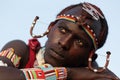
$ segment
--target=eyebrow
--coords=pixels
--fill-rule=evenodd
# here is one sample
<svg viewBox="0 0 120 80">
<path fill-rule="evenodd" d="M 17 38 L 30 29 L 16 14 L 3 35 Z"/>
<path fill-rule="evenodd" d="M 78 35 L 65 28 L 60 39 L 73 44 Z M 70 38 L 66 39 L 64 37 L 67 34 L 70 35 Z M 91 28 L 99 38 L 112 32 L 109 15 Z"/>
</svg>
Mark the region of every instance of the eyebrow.
<svg viewBox="0 0 120 80">
<path fill-rule="evenodd" d="M 65 28 L 65 30 L 69 31 L 67 32 L 72 32 L 69 28 L 64 21 L 62 21 L 57 24 L 59 25 L 63 25 L 63 28 Z"/>
<path fill-rule="evenodd" d="M 63 28 L 68 32 L 74 33 L 72 32 L 73 31 L 69 29 L 69 28 L 64 21 L 62 21 L 57 24 L 59 25 L 63 25 Z M 82 40 L 86 41 L 84 38 L 84 37 L 79 36 L 82 34 L 74 34 L 74 38 L 82 39 Z M 79 26 L 80 29 L 82 29 L 82 26 Z"/>
<path fill-rule="evenodd" d="M 72 29 L 71 31 L 64 21 L 62 21 L 57 24 L 59 25 L 63 25 L 63 29 L 64 27 L 66 31 L 67 29 L 67 31 L 72 33 Z M 77 38 L 82 39 L 84 42 L 85 44 L 87 42 L 88 45 L 88 41 L 82 36 L 80 35 L 82 34 L 74 34 L 74 37 Z M 84 28 L 83 30 L 82 25 L 77 26 L 80 28 L 78 29 L 81 29 L 84 33 Z"/>
</svg>

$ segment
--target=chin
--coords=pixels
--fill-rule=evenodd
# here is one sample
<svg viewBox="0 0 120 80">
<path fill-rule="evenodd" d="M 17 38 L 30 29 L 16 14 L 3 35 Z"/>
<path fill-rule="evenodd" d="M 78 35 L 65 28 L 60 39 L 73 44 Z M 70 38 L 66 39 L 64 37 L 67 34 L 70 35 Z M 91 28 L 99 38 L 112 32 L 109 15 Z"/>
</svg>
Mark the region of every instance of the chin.
<svg viewBox="0 0 120 80">
<path fill-rule="evenodd" d="M 44 57 L 45 59 L 45 63 L 51 64 L 53 67 L 58 67 L 63 66 L 59 63 L 58 62 L 58 61 L 53 58 L 49 57 L 51 56 L 46 56 Z"/>
</svg>

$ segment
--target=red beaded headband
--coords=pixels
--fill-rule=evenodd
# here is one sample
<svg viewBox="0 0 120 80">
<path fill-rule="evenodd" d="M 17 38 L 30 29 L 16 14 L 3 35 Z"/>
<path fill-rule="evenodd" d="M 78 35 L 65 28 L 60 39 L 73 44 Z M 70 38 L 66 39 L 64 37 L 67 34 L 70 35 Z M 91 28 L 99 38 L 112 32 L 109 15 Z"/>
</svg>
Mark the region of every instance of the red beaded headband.
<svg viewBox="0 0 120 80">
<path fill-rule="evenodd" d="M 98 42 L 96 36 L 94 32 L 90 27 L 89 25 L 84 26 L 86 25 L 82 25 L 82 27 L 85 31 L 90 37 L 91 38 L 94 45 L 95 51 L 97 48 Z M 79 17 L 75 17 L 77 16 L 66 14 L 68 15 L 65 14 L 57 16 L 56 20 L 64 19 L 69 21 L 76 22 L 81 18 Z"/>
</svg>

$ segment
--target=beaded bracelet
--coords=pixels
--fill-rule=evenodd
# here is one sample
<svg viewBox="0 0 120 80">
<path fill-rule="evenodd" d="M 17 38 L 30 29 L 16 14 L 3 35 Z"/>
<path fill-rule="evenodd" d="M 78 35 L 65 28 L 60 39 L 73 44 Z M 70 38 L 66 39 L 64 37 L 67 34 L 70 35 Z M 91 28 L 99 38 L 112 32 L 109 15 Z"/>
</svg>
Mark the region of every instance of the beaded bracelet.
<svg viewBox="0 0 120 80">
<path fill-rule="evenodd" d="M 44 64 L 44 65 L 36 67 L 37 68 L 33 68 L 21 69 L 23 72 L 25 76 L 26 80 L 66 80 L 67 78 L 67 69 L 64 67 L 54 67 L 56 68 L 53 67 L 49 64 Z"/>
<path fill-rule="evenodd" d="M 46 78 L 44 79 L 46 80 L 57 80 L 55 71 L 53 67 L 49 64 L 45 64 L 41 66 L 38 67 L 41 68 L 44 72 Z"/>
<path fill-rule="evenodd" d="M 64 67 L 55 67 L 56 77 L 57 75 L 57 80 L 66 80 L 67 78 L 67 69 Z"/>
<path fill-rule="evenodd" d="M 36 68 L 29 68 L 25 69 L 21 69 L 23 72 L 25 76 L 25 79 L 28 80 L 45 80 L 45 78 L 43 70 Z"/>
<path fill-rule="evenodd" d="M 67 69 L 64 67 L 53 67 L 49 64 L 44 64 L 41 66 L 38 67 L 41 68 L 44 72 L 46 78 L 44 79 L 49 80 L 66 80 L 67 78 Z"/>
<path fill-rule="evenodd" d="M 11 60 L 11 61 L 15 67 L 19 67 L 19 63 L 21 59 L 21 57 L 15 54 L 14 49 L 13 48 L 9 48 L 5 50 L 1 52 L 0 51 L 0 56 L 6 57 L 7 58 Z"/>
</svg>

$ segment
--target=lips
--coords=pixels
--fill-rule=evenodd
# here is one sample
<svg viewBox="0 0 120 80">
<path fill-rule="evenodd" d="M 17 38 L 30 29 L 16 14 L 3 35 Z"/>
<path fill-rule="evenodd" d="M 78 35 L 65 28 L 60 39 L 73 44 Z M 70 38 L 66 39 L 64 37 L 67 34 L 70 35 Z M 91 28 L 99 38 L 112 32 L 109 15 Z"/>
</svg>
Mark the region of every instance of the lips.
<svg viewBox="0 0 120 80">
<path fill-rule="evenodd" d="M 59 55 L 61 54 L 56 51 L 52 49 L 50 49 L 50 53 L 49 54 L 54 58 L 58 60 L 64 60 L 64 57 L 61 55 Z"/>
</svg>

